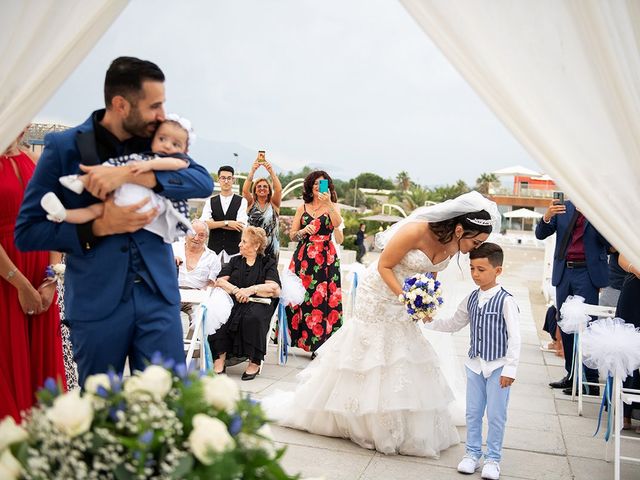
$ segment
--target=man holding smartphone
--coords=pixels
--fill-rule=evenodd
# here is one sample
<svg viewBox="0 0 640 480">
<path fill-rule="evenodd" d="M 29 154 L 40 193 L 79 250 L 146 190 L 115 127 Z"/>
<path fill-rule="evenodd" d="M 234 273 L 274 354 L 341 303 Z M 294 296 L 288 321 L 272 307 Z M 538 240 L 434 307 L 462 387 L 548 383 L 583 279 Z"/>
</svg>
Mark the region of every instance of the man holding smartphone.
<svg viewBox="0 0 640 480">
<path fill-rule="evenodd" d="M 552 278 L 552 285 L 556 287 L 556 306 L 559 312 L 568 295 L 578 295 L 585 298 L 585 303 L 597 305 L 599 289 L 608 286 L 608 269 L 607 256 L 608 242 L 570 201 L 564 201 L 564 196 L 555 194 L 541 221 L 537 225 L 535 233 L 537 238 L 542 240 L 556 233 L 556 240 Z M 565 367 L 567 374 L 563 379 L 549 384 L 552 388 L 562 388 L 565 394 L 571 394 L 572 380 L 571 375 L 573 364 L 573 349 L 574 335 L 561 332 L 562 341 L 565 354 Z M 598 382 L 598 374 L 596 370 L 584 367 L 587 382 Z M 599 394 L 599 387 L 585 387 L 588 394 Z"/>
</svg>

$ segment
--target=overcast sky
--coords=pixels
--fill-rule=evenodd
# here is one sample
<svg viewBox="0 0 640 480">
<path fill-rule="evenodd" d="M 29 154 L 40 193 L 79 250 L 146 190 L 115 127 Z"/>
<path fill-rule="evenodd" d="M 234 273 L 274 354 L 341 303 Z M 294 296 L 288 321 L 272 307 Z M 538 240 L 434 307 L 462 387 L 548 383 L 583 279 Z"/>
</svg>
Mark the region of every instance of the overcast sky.
<svg viewBox="0 0 640 480">
<path fill-rule="evenodd" d="M 246 164 L 256 149 L 265 149 L 270 160 L 283 168 L 296 170 L 307 164 L 324 166 L 330 174 L 345 179 L 367 170 L 392 179 L 400 170 L 407 170 L 413 180 L 426 186 L 453 182 L 460 178 L 472 184 L 481 173 L 518 164 L 538 170 L 537 165 L 449 63 L 397 1 L 385 0 L 132 0 L 94 49 L 38 115 L 35 121 L 53 121 L 71 125 L 82 122 L 92 110 L 103 107 L 102 88 L 105 72 L 112 58 L 129 54 L 156 62 L 167 75 L 167 109 L 193 121 L 201 148 L 193 150 L 195 159 L 212 168 L 234 161 L 230 152 L 238 151 Z M 219 148 L 209 148 L 213 141 Z"/>
</svg>

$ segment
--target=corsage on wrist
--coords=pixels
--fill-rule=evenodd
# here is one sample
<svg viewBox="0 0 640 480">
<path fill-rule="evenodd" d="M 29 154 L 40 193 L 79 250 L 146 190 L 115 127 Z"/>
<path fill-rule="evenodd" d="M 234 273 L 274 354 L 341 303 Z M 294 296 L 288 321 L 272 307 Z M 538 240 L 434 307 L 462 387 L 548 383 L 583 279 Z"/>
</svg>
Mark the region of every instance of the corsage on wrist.
<svg viewBox="0 0 640 480">
<path fill-rule="evenodd" d="M 48 265 L 45 269 L 45 276 L 43 280 L 43 285 L 46 285 L 58 282 L 64 281 L 64 276 L 66 265 L 61 263 L 56 264 L 52 264 Z"/>
</svg>

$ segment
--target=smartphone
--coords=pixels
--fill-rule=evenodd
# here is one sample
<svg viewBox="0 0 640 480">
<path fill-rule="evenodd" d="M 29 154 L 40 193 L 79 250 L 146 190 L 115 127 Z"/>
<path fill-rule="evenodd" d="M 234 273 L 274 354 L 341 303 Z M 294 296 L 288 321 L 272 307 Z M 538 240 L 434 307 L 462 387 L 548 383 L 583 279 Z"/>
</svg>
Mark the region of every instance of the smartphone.
<svg viewBox="0 0 640 480">
<path fill-rule="evenodd" d="M 326 179 L 320 179 L 319 182 L 319 192 L 322 193 L 327 193 L 329 190 L 329 181 Z"/>
<path fill-rule="evenodd" d="M 554 204 L 560 204 L 558 205 L 564 204 L 564 193 L 559 191 L 555 191 L 554 190 L 553 195 Z"/>
<path fill-rule="evenodd" d="M 264 163 L 266 160 L 265 155 L 265 151 L 263 150 L 259 150 L 258 153 L 258 162 L 260 163 Z"/>
</svg>

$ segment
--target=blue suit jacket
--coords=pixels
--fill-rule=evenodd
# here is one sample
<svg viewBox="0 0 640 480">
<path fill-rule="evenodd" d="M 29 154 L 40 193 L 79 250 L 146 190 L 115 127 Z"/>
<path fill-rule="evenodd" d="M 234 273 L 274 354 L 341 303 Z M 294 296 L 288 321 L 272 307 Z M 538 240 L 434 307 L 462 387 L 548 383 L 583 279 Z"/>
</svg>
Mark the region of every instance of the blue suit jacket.
<svg viewBox="0 0 640 480">
<path fill-rule="evenodd" d="M 607 251 L 610 245 L 607 241 L 585 217 L 585 229 L 583 239 L 588 272 L 594 286 L 600 288 L 608 286 L 608 270 Z M 576 209 L 572 202 L 566 201 L 566 214 L 555 215 L 548 224 L 542 220 L 538 223 L 535 233 L 537 238 L 542 240 L 555 233 L 557 234 L 554 256 L 554 263 L 552 275 L 552 285 L 556 286 L 561 282 L 566 266 L 566 258 L 559 252 L 563 238 Z"/>
<path fill-rule="evenodd" d="M 84 249 L 78 236 L 77 225 L 49 221 L 39 202 L 46 192 L 53 191 L 67 208 L 81 208 L 100 201 L 87 192 L 78 195 L 62 187 L 58 180 L 60 176 L 80 173 L 81 156 L 78 141 L 92 141 L 95 150 L 95 136 L 91 116 L 86 122 L 72 129 L 47 135 L 45 139 L 45 148 L 26 190 L 15 228 L 15 239 L 17 247 L 23 251 L 42 250 L 66 252 L 65 293 L 65 314 L 68 319 L 92 321 L 106 317 L 120 304 L 123 295 L 129 264 L 129 244 L 134 241 L 150 274 L 159 290 L 158 294 L 170 304 L 179 303 L 179 293 L 176 273 L 171 246 L 163 241 L 161 237 L 143 229 L 131 234 L 120 234 L 103 237 L 90 249 Z M 193 161 L 188 168 L 177 171 L 155 172 L 157 182 L 164 188 L 159 194 L 173 199 L 204 198 L 210 196 L 214 185 L 209 173 Z M 93 163 L 98 164 L 99 160 L 96 153 Z"/>
</svg>

